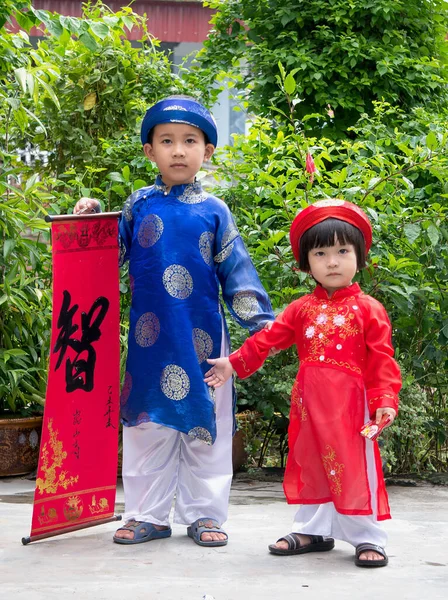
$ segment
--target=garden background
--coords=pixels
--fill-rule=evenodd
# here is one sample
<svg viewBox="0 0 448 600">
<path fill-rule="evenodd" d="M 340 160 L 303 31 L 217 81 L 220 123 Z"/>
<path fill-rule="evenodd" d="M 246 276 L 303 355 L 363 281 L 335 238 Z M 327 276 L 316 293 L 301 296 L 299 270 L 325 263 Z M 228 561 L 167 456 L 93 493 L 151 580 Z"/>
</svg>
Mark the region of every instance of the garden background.
<svg viewBox="0 0 448 600">
<path fill-rule="evenodd" d="M 361 286 L 385 305 L 392 320 L 396 356 L 403 370 L 400 417 L 384 437 L 383 455 L 390 473 L 427 473 L 447 471 L 448 363 L 448 164 L 447 160 L 448 8 L 445 0 L 241 0 L 204 2 L 216 11 L 208 41 L 195 57 L 173 74 L 169 58 L 148 31 L 145 20 L 126 7 L 113 14 L 103 3 L 86 2 L 82 19 L 32 9 L 31 1 L 3 0 L 0 8 L 0 416 L 35 413 L 41 410 L 45 395 L 51 312 L 51 269 L 49 228 L 44 215 L 70 212 L 81 195 L 99 198 L 105 211 L 120 210 L 128 194 L 154 180 L 154 168 L 142 155 L 138 126 L 148 105 L 170 93 L 189 93 L 212 107 L 222 87 L 228 86 L 252 121 L 247 134 L 235 136 L 231 146 L 220 148 L 202 174 L 205 185 L 229 204 L 277 314 L 292 300 L 312 289 L 310 280 L 297 270 L 288 241 L 289 224 L 299 209 L 320 198 L 343 197 L 360 205 L 370 216 L 375 231 L 369 266 L 359 276 Z M 297 366 L 293 349 L 271 358 L 255 376 L 238 384 L 238 409 L 246 414 L 248 465 L 283 466 L 289 396 Z M 128 280 L 123 271 L 120 284 L 122 311 L 121 336 L 124 366 L 129 307 Z M 36 47 L 29 43 L 28 32 L 38 25 L 46 36 Z M 134 27 L 141 31 L 140 47 L 132 47 L 125 35 Z M 231 323 L 232 346 L 237 347 L 246 334 Z M 34 160 L 24 161 L 20 151 L 32 147 Z M 18 33 L 8 31 L 12 17 L 22 26 Z"/>
</svg>

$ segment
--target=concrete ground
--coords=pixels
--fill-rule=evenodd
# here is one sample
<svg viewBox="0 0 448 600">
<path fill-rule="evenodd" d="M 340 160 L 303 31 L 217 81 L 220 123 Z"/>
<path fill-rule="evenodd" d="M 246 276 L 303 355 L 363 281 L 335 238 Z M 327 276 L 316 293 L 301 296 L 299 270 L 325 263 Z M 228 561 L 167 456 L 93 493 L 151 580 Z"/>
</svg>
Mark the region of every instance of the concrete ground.
<svg viewBox="0 0 448 600">
<path fill-rule="evenodd" d="M 245 481 L 237 476 L 233 484 L 229 517 L 226 527 L 230 540 L 226 547 L 207 549 L 194 544 L 186 535 L 186 527 L 174 525 L 172 538 L 131 546 L 112 544 L 112 535 L 119 523 L 111 523 L 47 539 L 22 546 L 21 538 L 30 534 L 34 482 L 20 477 L 0 479 L 0 598 L 7 600 L 62 600 L 74 598 L 84 600 L 273 600 L 288 598 L 377 599 L 412 600 L 448 599 L 448 488 L 428 484 L 415 487 L 389 486 L 390 501 L 394 518 L 385 525 L 389 533 L 389 566 L 381 569 L 362 569 L 354 566 L 352 546 L 336 541 L 336 548 L 330 552 L 287 557 L 271 556 L 266 545 L 289 532 L 295 508 L 285 504 L 280 483 Z M 123 490 L 119 481 L 116 511 L 123 510 Z"/>
</svg>

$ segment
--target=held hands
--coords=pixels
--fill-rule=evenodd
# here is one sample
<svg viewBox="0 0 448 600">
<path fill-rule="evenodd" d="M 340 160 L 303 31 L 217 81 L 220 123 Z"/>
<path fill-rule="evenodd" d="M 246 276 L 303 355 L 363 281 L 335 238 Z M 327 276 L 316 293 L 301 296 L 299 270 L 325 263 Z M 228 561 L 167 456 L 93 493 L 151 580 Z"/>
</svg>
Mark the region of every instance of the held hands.
<svg viewBox="0 0 448 600">
<path fill-rule="evenodd" d="M 100 203 L 97 199 L 82 197 L 76 204 L 73 210 L 73 213 L 78 215 L 81 214 L 91 214 L 100 211 Z"/>
<path fill-rule="evenodd" d="M 206 382 L 208 386 L 218 388 L 224 385 L 228 379 L 232 376 L 233 372 L 233 368 L 230 362 L 230 360 L 226 357 L 215 359 L 208 359 L 207 362 L 213 366 L 205 375 L 204 382 Z"/>
<path fill-rule="evenodd" d="M 396 412 L 393 408 L 387 407 L 383 407 L 385 408 L 379 408 L 376 410 L 375 419 L 377 425 L 379 425 L 383 418 L 387 416 L 391 417 L 389 423 L 384 427 L 389 427 L 393 422 L 395 418 L 397 413 Z"/>
</svg>

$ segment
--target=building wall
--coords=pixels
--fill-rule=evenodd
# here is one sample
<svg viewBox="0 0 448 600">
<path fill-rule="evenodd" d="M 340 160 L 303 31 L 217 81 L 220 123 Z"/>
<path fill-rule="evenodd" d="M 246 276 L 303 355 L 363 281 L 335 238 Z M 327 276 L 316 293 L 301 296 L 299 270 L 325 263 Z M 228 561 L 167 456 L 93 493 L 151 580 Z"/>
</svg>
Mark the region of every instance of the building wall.
<svg viewBox="0 0 448 600">
<path fill-rule="evenodd" d="M 161 47 L 170 54 L 173 65 L 173 71 L 187 57 L 198 51 L 206 38 L 210 29 L 209 21 L 213 13 L 211 9 L 203 7 L 202 0 L 136 0 L 130 6 L 135 13 L 142 15 L 147 14 L 147 24 L 149 32 L 162 42 Z M 232 100 L 227 89 L 221 94 L 218 102 L 212 109 L 218 124 L 218 131 L 219 145 L 224 145 L 231 142 L 231 133 L 244 133 L 245 123 L 244 113 L 232 111 Z M 34 9 L 45 10 L 67 16 L 82 17 L 82 1 L 64 0 L 60 2 L 53 0 L 33 0 L 32 4 Z M 109 7 L 112 12 L 117 12 L 124 6 L 128 5 L 128 0 L 106 0 L 105 4 Z M 128 33 L 129 40 L 136 42 L 141 39 L 141 34 L 137 29 Z M 42 35 L 36 28 L 29 33 L 36 40 Z"/>
</svg>

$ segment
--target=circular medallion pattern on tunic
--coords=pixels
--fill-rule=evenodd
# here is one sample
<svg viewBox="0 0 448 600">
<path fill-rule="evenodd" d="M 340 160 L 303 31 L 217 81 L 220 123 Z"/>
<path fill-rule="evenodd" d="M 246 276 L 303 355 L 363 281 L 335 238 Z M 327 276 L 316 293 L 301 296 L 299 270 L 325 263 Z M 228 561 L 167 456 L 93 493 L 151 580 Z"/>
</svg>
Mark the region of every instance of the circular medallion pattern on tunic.
<svg viewBox="0 0 448 600">
<path fill-rule="evenodd" d="M 129 398 L 132 388 L 132 377 L 130 373 L 126 371 L 123 385 L 120 397 L 120 404 L 122 407 L 125 406 Z"/>
<path fill-rule="evenodd" d="M 138 235 L 138 241 L 140 245 L 144 248 L 148 248 L 154 245 L 160 238 L 163 232 L 164 226 L 163 222 L 161 218 L 154 214 L 150 214 L 145 217 L 142 221 L 139 228 Z"/>
<path fill-rule="evenodd" d="M 195 427 L 188 432 L 188 436 L 206 443 L 206 444 L 211 445 L 212 445 L 212 437 L 209 431 L 206 429 L 202 427 Z"/>
<path fill-rule="evenodd" d="M 199 328 L 194 328 L 192 334 L 193 342 L 194 346 L 198 359 L 199 363 L 201 363 L 211 356 L 213 348 L 213 342 L 211 336 L 205 331 Z"/>
<path fill-rule="evenodd" d="M 232 242 L 217 255 L 214 257 L 214 261 L 218 263 L 221 263 L 228 258 L 231 254 L 233 250 L 235 244 Z"/>
<path fill-rule="evenodd" d="M 212 387 L 210 387 L 208 388 L 209 392 L 209 396 L 211 401 L 213 405 L 214 412 L 216 415 L 216 390 Z"/>
<path fill-rule="evenodd" d="M 202 233 L 199 239 L 199 247 L 200 253 L 204 261 L 207 265 L 211 266 L 213 263 L 212 247 L 214 239 L 214 233 L 207 231 Z"/>
<path fill-rule="evenodd" d="M 185 267 L 177 264 L 173 264 L 166 269 L 163 274 L 163 284 L 167 292 L 173 297 L 180 299 L 185 299 L 189 297 L 193 290 L 193 281 L 191 275 Z"/>
<path fill-rule="evenodd" d="M 227 227 L 223 235 L 221 245 L 222 243 L 222 248 L 223 248 L 229 243 L 235 239 L 239 235 L 238 230 L 235 225 L 232 223 L 227 226 Z"/>
<path fill-rule="evenodd" d="M 130 222 L 132 219 L 132 207 L 133 203 L 129 198 L 125 203 L 123 207 L 122 213 L 126 220 L 126 221 Z"/>
<path fill-rule="evenodd" d="M 202 191 L 202 188 L 200 184 L 190 184 L 192 185 L 187 185 L 183 193 L 178 198 L 179 201 L 186 204 L 196 204 L 204 202 L 208 197 L 206 193 Z"/>
<path fill-rule="evenodd" d="M 119 266 L 123 266 L 126 253 L 126 249 L 125 245 L 121 242 L 120 241 L 119 250 Z"/>
<path fill-rule="evenodd" d="M 161 375 L 161 387 L 162 391 L 169 399 L 178 401 L 186 397 L 190 389 L 190 381 L 188 376 L 184 369 L 177 365 L 171 364 L 164 368 Z"/>
<path fill-rule="evenodd" d="M 155 343 L 160 333 L 160 323 L 158 318 L 153 312 L 149 312 L 143 314 L 137 321 L 135 332 L 135 338 L 138 345 L 142 347 L 150 347 Z"/>
<path fill-rule="evenodd" d="M 240 318 L 244 320 L 248 320 L 260 312 L 260 307 L 254 293 L 247 291 L 242 291 L 234 295 L 232 306 L 235 312 Z"/>
</svg>

